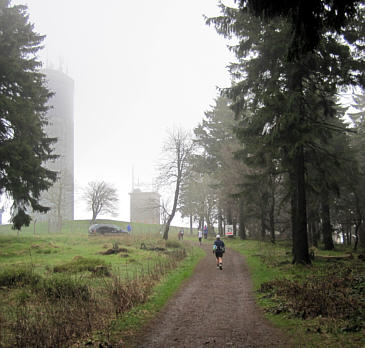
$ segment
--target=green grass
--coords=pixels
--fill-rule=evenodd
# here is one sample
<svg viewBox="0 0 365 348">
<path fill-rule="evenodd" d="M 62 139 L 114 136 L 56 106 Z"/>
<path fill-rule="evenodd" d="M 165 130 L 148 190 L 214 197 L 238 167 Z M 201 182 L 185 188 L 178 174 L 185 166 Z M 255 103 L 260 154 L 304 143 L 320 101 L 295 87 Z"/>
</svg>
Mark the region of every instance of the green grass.
<svg viewBox="0 0 365 348">
<path fill-rule="evenodd" d="M 301 282 L 308 276 L 313 274 L 322 275 L 326 274 L 329 267 L 327 262 L 322 260 L 314 261 L 311 266 L 299 265 L 292 265 L 291 260 L 290 245 L 274 244 L 249 240 L 244 241 L 236 239 L 229 239 L 226 244 L 230 247 L 238 251 L 243 254 L 249 267 L 258 304 L 264 308 L 267 318 L 280 328 L 288 333 L 297 347 L 319 348 L 332 347 L 336 348 L 353 347 L 365 347 L 365 341 L 364 330 L 357 332 L 345 332 L 341 329 L 341 325 L 346 326 L 346 323 L 336 319 L 318 317 L 304 320 L 294 317 L 288 313 L 272 313 L 271 309 L 276 308 L 276 302 L 258 291 L 263 283 L 279 279 L 286 279 Z M 347 248 L 337 247 L 337 251 L 329 251 L 315 250 L 318 255 L 343 255 Z M 354 267 L 365 267 L 357 261 L 356 258 L 352 261 L 344 261 L 347 262 L 354 262 Z"/>
<path fill-rule="evenodd" d="M 19 232 L 11 228 L 11 225 L 0 225 L 0 235 L 15 236 L 17 235 L 22 236 L 55 234 L 54 229 L 46 222 L 36 222 L 34 229 L 34 223 L 32 223 L 27 227 L 23 227 Z M 137 235 L 154 236 L 161 235 L 162 226 L 160 225 L 131 222 L 132 231 L 132 235 Z M 90 220 L 79 220 L 75 221 L 64 221 L 62 225 L 62 233 L 79 234 L 87 234 L 90 224 Z M 113 220 L 100 219 L 96 222 L 100 224 L 105 223 L 114 224 L 126 230 L 128 222 Z M 180 229 L 178 226 L 170 226 L 169 237 L 171 239 L 177 239 L 177 234 Z M 185 228 L 185 236 L 190 234 L 187 228 Z"/>
<path fill-rule="evenodd" d="M 285 254 L 285 248 L 271 245 L 272 244 L 263 244 L 262 242 L 254 241 L 244 241 L 236 239 L 235 240 L 229 239 L 226 243 L 228 246 L 238 251 L 246 256 L 246 261 L 249 267 L 250 271 L 251 278 L 253 283 L 254 290 L 258 290 L 263 282 L 269 281 L 278 277 L 284 276 L 279 270 L 266 267 L 263 267 L 263 258 L 275 258 L 279 255 L 284 256 Z"/>
<path fill-rule="evenodd" d="M 171 227 L 168 243 L 162 239 L 159 226 L 154 225 L 132 224 L 132 233 L 115 236 L 88 236 L 89 221 L 65 222 L 62 229 L 59 233 L 49 231 L 47 223 L 36 223 L 36 234 L 32 226 L 22 229 L 19 234 L 8 225 L 0 225 L 0 319 L 9 321 L 13 314 L 14 303 L 23 303 L 24 319 L 21 323 L 34 326 L 27 331 L 40 329 L 47 315 L 42 316 L 42 323 L 38 317 L 46 310 L 53 315 L 67 314 L 67 310 L 60 308 L 37 308 L 38 304 L 43 305 L 43 301 L 38 298 L 42 294 L 55 294 L 74 291 L 72 286 L 88 286 L 103 310 L 105 326 L 96 325 L 101 331 L 113 318 L 113 304 L 105 292 L 106 286 L 109 290 L 115 279 L 119 279 L 121 285 L 130 283 L 137 279 L 144 279 L 152 285 L 166 270 L 177 267 L 176 279 L 172 276 L 175 272 L 169 273 L 172 279 L 164 277 L 167 285 L 157 292 L 163 295 L 152 301 L 157 304 L 171 294 L 182 280 L 189 276 L 193 263 L 200 257 L 187 241 L 177 242 L 178 227 Z M 125 228 L 126 223 L 108 220 L 98 222 L 112 223 Z M 117 245 L 121 252 L 117 254 L 107 254 L 108 249 L 112 250 Z M 156 250 L 140 249 L 143 242 L 148 247 Z M 81 323 L 79 330 L 85 331 Z M 0 334 L 0 340 L 6 338 Z M 188 255 L 184 261 L 180 259 Z M 38 291 L 32 291 L 35 286 Z M 46 331 L 44 337 L 49 337 Z"/>
<path fill-rule="evenodd" d="M 90 259 L 96 259 L 103 258 L 110 264 L 114 270 L 122 269 L 128 273 L 136 273 L 143 265 L 147 266 L 160 260 L 157 252 L 140 250 L 140 246 L 142 242 L 150 246 L 168 247 L 162 239 L 159 225 L 147 225 L 139 223 L 132 223 L 132 234 L 117 236 L 88 236 L 89 221 L 66 221 L 63 225 L 62 232 L 49 232 L 47 223 L 36 223 L 36 234 L 34 234 L 33 225 L 22 229 L 18 235 L 17 231 L 12 230 L 10 225 L 0 225 L 0 265 L 4 268 L 12 266 L 20 267 L 29 266 L 33 267 L 35 272 L 43 273 L 50 269 L 72 262 L 76 258 L 82 257 Z M 129 251 L 123 254 L 123 259 L 120 254 L 103 256 L 99 254 L 112 247 L 114 242 Z M 174 243 L 177 239 L 177 233 L 178 227 L 171 227 L 169 243 Z M 124 228 L 128 223 L 110 220 L 101 220 L 97 223 L 112 223 Z"/>
</svg>

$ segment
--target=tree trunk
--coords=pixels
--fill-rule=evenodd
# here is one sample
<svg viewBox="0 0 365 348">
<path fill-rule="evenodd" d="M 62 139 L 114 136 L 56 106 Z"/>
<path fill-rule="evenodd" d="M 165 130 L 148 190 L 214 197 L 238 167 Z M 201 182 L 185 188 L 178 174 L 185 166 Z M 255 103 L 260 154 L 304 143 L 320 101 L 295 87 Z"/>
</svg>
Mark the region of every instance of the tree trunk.
<svg viewBox="0 0 365 348">
<path fill-rule="evenodd" d="M 229 206 L 227 210 L 227 215 L 226 213 L 227 221 L 227 225 L 233 225 L 232 210 L 231 206 Z"/>
<path fill-rule="evenodd" d="M 62 228 L 62 219 L 63 221 L 62 214 L 62 205 L 63 189 L 61 183 L 59 186 L 57 202 L 57 227 L 56 227 L 58 232 L 61 232 Z"/>
<path fill-rule="evenodd" d="M 261 240 L 265 240 L 266 232 L 265 221 L 265 217 L 263 209 L 261 209 L 260 222 L 261 220 L 261 231 L 260 236 L 261 234 Z"/>
<path fill-rule="evenodd" d="M 311 263 L 308 249 L 307 226 L 306 201 L 305 182 L 305 174 L 304 155 L 304 151 L 303 146 L 299 146 L 295 158 L 295 188 L 297 201 L 295 203 L 296 209 L 295 224 L 295 228 L 293 231 L 293 248 L 294 254 L 293 263 L 300 263 L 309 264 Z"/>
<path fill-rule="evenodd" d="M 314 224 L 314 236 L 313 240 L 314 246 L 318 248 L 319 243 L 320 239 L 321 235 L 320 237 L 320 232 L 319 221 L 315 221 Z"/>
<path fill-rule="evenodd" d="M 97 212 L 93 210 L 92 212 L 93 214 L 92 215 L 92 219 L 90 223 L 91 225 L 96 223 Z"/>
<path fill-rule="evenodd" d="M 324 248 L 326 250 L 332 250 L 334 249 L 334 245 L 332 237 L 332 227 L 330 221 L 329 197 L 329 195 L 328 188 L 324 188 L 321 193 L 321 206 L 322 228 L 322 232 L 323 236 Z"/>
<path fill-rule="evenodd" d="M 190 235 L 193 235 L 193 217 L 191 213 L 189 217 L 190 229 Z"/>
<path fill-rule="evenodd" d="M 235 217 L 233 220 L 233 235 L 236 236 L 237 236 L 237 221 Z"/>
<path fill-rule="evenodd" d="M 265 240 L 266 238 L 266 230 L 267 226 L 266 221 L 268 207 L 268 203 L 267 203 L 269 196 L 267 189 L 265 187 L 264 193 L 263 191 L 260 198 L 261 200 L 260 208 L 261 210 L 260 214 L 261 230 L 261 240 Z"/>
<path fill-rule="evenodd" d="M 275 222 L 274 218 L 275 204 L 275 199 L 274 192 L 272 196 L 272 201 L 270 209 L 269 217 L 270 225 L 270 231 L 271 241 L 274 245 L 275 243 Z"/>
<path fill-rule="evenodd" d="M 365 249 L 365 226 L 363 223 L 360 225 L 359 232 L 359 244 L 361 248 Z"/>
<path fill-rule="evenodd" d="M 224 234 L 223 223 L 222 211 L 220 207 L 219 209 L 218 216 L 218 230 L 220 235 L 223 235 Z"/>
<path fill-rule="evenodd" d="M 312 221 L 308 223 L 308 242 L 309 246 L 313 246 L 313 238 L 314 234 L 313 227 L 313 223 Z"/>
<path fill-rule="evenodd" d="M 239 237 L 242 239 L 247 239 L 245 227 L 244 210 L 244 201 L 243 197 L 240 197 L 239 200 Z"/>
<path fill-rule="evenodd" d="M 349 223 L 347 226 L 346 232 L 347 238 L 347 246 L 351 246 L 352 244 L 352 227 Z"/>
<path fill-rule="evenodd" d="M 309 205 L 311 205 L 310 215 L 308 217 L 308 233 L 309 245 L 313 246 L 318 247 L 318 243 L 319 237 L 318 233 L 319 230 L 318 226 L 319 222 L 318 210 L 317 205 L 313 202 Z"/>
<path fill-rule="evenodd" d="M 167 240 L 168 238 L 168 236 L 170 225 L 172 221 L 173 217 L 171 218 L 170 216 L 167 220 L 167 221 L 164 227 L 163 239 Z"/>
<path fill-rule="evenodd" d="M 296 243 L 295 238 L 296 238 L 298 226 L 297 225 L 297 214 L 298 216 L 297 209 L 297 192 L 295 182 L 295 177 L 293 173 L 289 173 L 291 188 L 291 217 L 292 237 L 292 253 L 294 256 L 294 246 Z"/>
<path fill-rule="evenodd" d="M 347 239 L 346 228 L 345 224 L 341 224 L 341 229 L 342 235 L 343 245 L 347 245 Z"/>
<path fill-rule="evenodd" d="M 175 192 L 174 196 L 174 200 L 172 209 L 171 213 L 168 218 L 165 227 L 163 235 L 163 239 L 167 240 L 168 238 L 168 234 L 170 226 L 176 212 L 179 195 L 180 187 L 180 179 L 178 178 L 176 182 Z"/>
<path fill-rule="evenodd" d="M 209 213 L 206 219 L 206 223 L 208 230 L 208 235 L 211 234 L 215 233 L 214 232 L 214 228 L 212 228 L 212 225 L 209 217 Z"/>
<path fill-rule="evenodd" d="M 359 238 L 359 229 L 362 223 L 361 220 L 357 222 L 356 221 L 355 228 L 355 233 L 354 231 L 355 238 L 353 251 L 357 251 L 357 249 Z"/>
</svg>

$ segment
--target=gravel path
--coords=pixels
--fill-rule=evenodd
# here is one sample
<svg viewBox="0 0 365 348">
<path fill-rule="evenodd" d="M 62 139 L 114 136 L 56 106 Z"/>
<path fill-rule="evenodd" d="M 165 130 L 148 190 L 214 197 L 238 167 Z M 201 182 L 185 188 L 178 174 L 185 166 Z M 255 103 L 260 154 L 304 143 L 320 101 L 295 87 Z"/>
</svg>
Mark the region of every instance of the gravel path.
<svg viewBox="0 0 365 348">
<path fill-rule="evenodd" d="M 210 347 L 290 347 L 288 341 L 280 331 L 272 327 L 255 304 L 252 293 L 248 269 L 242 256 L 229 248 L 224 255 L 223 270 L 217 270 L 215 264 L 215 258 L 211 251 L 211 246 L 207 244 L 203 246 L 207 253 L 206 257 L 200 261 L 192 277 L 167 304 L 157 316 L 143 331 L 143 336 L 136 338 L 134 347 L 154 348 L 159 347 L 173 348 L 182 347 L 191 348 Z"/>
</svg>

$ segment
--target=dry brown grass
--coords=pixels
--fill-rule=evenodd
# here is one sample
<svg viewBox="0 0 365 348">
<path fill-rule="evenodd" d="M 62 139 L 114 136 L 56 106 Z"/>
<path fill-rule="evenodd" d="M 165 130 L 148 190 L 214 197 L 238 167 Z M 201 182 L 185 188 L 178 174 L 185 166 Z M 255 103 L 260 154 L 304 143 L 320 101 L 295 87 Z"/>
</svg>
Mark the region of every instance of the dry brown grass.
<svg viewBox="0 0 365 348">
<path fill-rule="evenodd" d="M 109 277 L 97 278 L 97 285 L 90 286 L 91 279 L 82 275 L 78 276 L 68 272 L 57 274 L 50 273 L 47 277 L 41 277 L 35 281 L 28 281 L 29 275 L 10 278 L 11 290 L 7 287 L 0 290 L 0 297 L 2 292 L 8 294 L 6 310 L 0 313 L 0 347 L 63 347 L 68 346 L 95 330 L 103 329 L 108 326 L 111 320 L 121 315 L 136 305 L 145 302 L 150 294 L 153 287 L 163 275 L 178 265 L 178 262 L 186 256 L 186 250 L 181 248 L 167 253 L 160 262 L 144 265 L 139 272 L 135 272 L 127 277 L 113 274 Z M 73 262 L 83 260 L 77 258 Z"/>
</svg>

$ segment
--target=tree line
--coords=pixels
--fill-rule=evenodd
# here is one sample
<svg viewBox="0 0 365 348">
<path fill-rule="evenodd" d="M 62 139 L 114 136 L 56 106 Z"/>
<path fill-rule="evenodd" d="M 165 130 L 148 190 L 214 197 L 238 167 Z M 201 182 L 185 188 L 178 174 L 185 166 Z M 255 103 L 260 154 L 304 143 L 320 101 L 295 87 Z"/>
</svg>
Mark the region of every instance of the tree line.
<svg viewBox="0 0 365 348">
<path fill-rule="evenodd" d="M 212 227 L 217 224 L 219 233 L 222 233 L 224 223 L 239 227 L 236 233 L 242 238 L 246 238 L 247 232 L 263 239 L 268 237 L 274 243 L 277 234 L 289 236 L 293 244 L 293 263 L 310 263 L 308 244 L 317 246 L 321 239 L 326 250 L 334 249 L 333 232 L 340 233 L 346 244 L 365 247 L 365 218 L 364 133 L 364 11 L 362 6 L 352 1 L 351 15 L 347 15 L 340 28 L 329 25 L 321 27 L 316 46 L 294 53 L 293 42 L 300 45 L 300 38 L 293 37 L 292 23 L 286 17 L 276 16 L 261 18 L 252 14 L 243 1 L 240 6 L 230 7 L 221 4 L 221 16 L 206 19 L 206 23 L 215 27 L 219 34 L 230 40 L 229 45 L 237 60 L 229 65 L 232 83 L 230 87 L 222 90 L 214 105 L 194 131 L 197 148 L 189 163 L 190 170 L 183 183 L 180 198 L 180 209 L 183 215 L 192 217 L 200 222 L 204 221 Z M 357 110 L 345 118 L 346 110 L 340 103 L 341 91 L 358 91 L 352 102 Z"/>
</svg>

